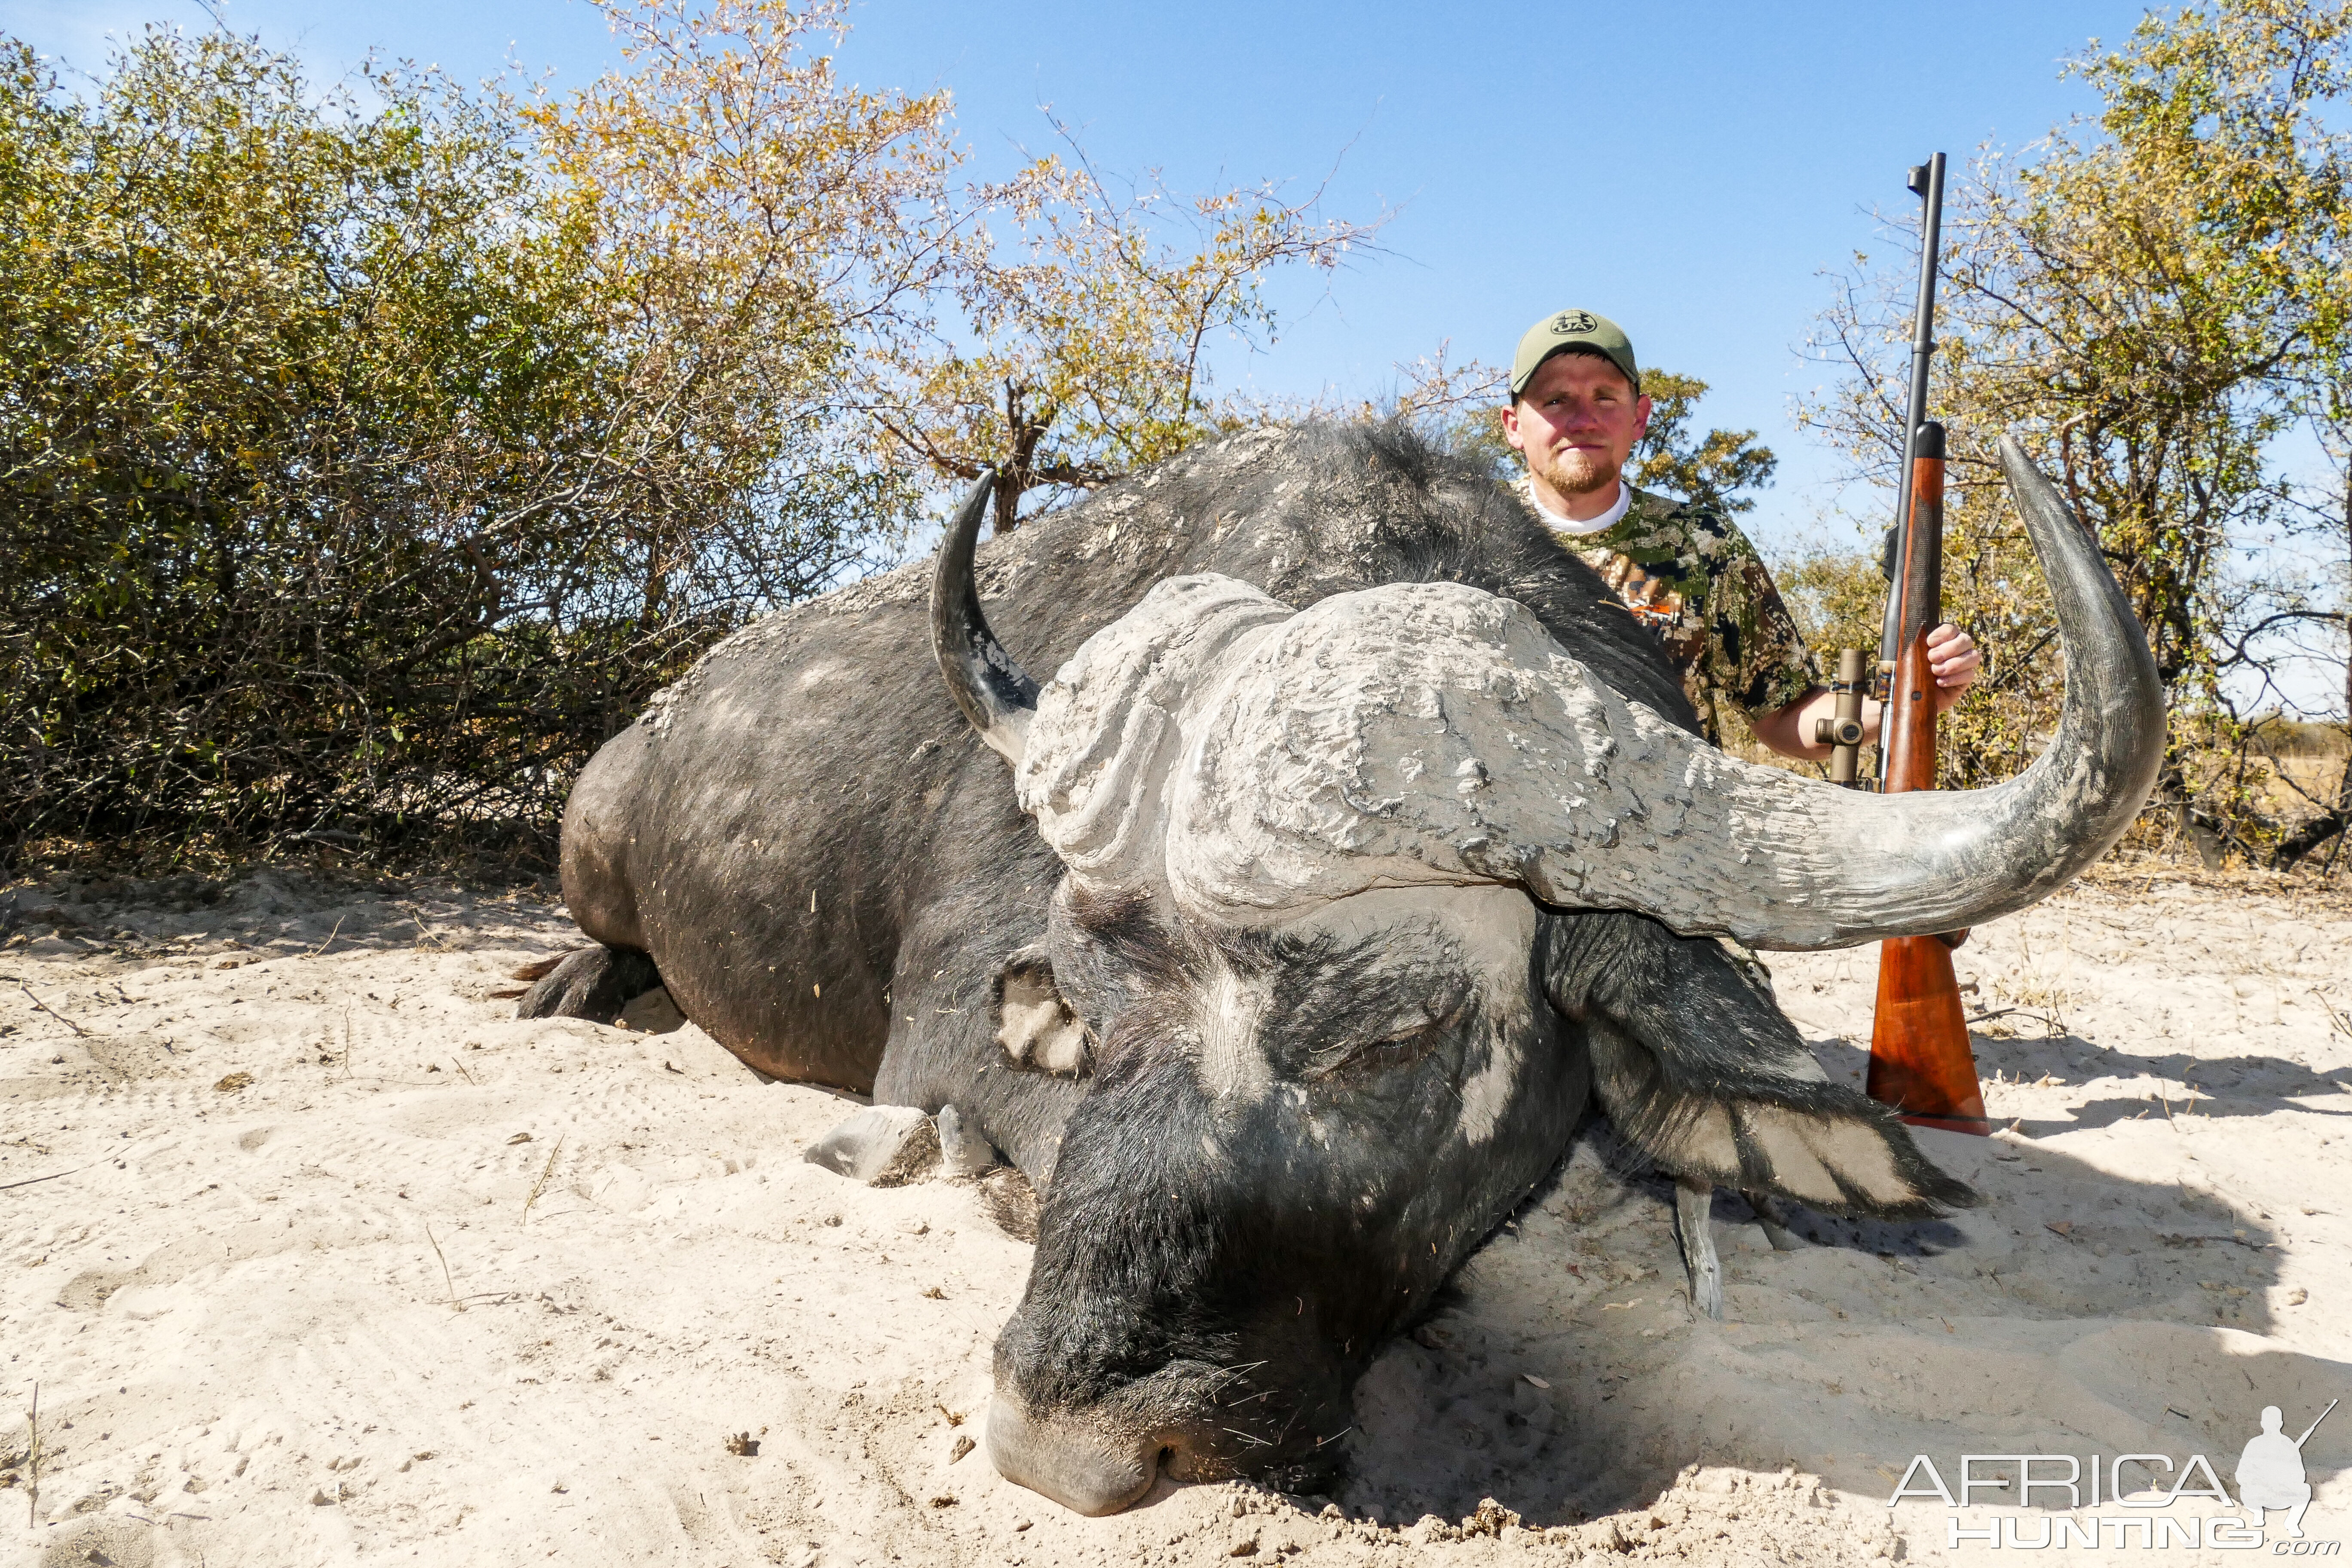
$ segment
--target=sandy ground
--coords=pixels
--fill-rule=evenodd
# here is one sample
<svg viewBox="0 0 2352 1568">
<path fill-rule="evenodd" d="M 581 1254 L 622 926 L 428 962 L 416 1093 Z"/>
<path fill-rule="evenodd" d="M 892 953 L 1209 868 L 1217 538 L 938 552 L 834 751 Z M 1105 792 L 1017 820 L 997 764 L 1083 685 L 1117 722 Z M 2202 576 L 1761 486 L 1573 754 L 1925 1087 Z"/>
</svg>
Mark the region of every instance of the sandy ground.
<svg viewBox="0 0 2352 1568">
<path fill-rule="evenodd" d="M 1385 1352 L 1360 1386 L 1351 1477 L 1332 1499 L 1166 1483 L 1129 1515 L 1087 1521 L 1000 1480 L 968 1444 L 984 1419 L 991 1337 L 1018 1297 L 1030 1249 L 998 1226 L 999 1194 L 968 1183 L 866 1190 L 801 1161 L 800 1149 L 854 1107 L 837 1095 L 761 1079 L 649 998 L 624 1028 L 512 1019 L 508 971 L 571 942 L 561 909 L 528 897 L 430 884 L 330 887 L 269 873 L 235 883 L 19 887 L 0 969 L 0 1557 L 41 1564 L 992 1563 L 1541 1562 L 1847 1563 L 1945 1557 L 1950 1521 L 1975 1530 L 2015 1505 L 1885 1504 L 1915 1454 L 1956 1485 L 1962 1454 L 2207 1455 L 2226 1483 L 2263 1403 L 2282 1405 L 2290 1436 L 2352 1384 L 2352 905 L 2264 884 L 2200 884 L 2170 875 L 2106 879 L 1981 932 L 1962 952 L 1997 1138 L 1922 1137 L 1990 1202 L 1951 1223 L 1903 1228 L 1807 1221 L 1816 1245 L 1774 1253 L 1734 1195 L 1717 1198 L 1730 1321 L 1694 1321 L 1656 1179 L 1619 1173 L 1604 1130 L 1583 1139 L 1556 1182 L 1472 1259 L 1440 1313 Z M 1875 963 L 1869 952 L 1777 959 L 1780 993 L 1832 1072 L 1860 1074 Z M 2352 1535 L 2352 1410 L 2307 1443 L 2313 1541 Z M 2177 1544 L 2124 1561 L 2250 1561 Z M 2035 1561 L 2116 1561 L 2116 1553 L 2049 1551 Z"/>
</svg>

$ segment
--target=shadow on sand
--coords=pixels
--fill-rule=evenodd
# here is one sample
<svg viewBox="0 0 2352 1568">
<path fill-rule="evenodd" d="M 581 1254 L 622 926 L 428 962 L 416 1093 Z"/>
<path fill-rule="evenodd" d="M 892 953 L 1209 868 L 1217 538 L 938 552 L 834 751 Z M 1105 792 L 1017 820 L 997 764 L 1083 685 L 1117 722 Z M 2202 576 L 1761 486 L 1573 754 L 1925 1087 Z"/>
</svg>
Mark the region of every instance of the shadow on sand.
<svg viewBox="0 0 2352 1568">
<path fill-rule="evenodd" d="M 2334 1393 L 2352 1394 L 2352 1366 L 2266 1346 L 2281 1258 L 2268 1219 L 2175 1184 L 2122 1177 L 2023 1140 L 1921 1133 L 1922 1147 L 1985 1197 L 1980 1208 L 1912 1226 L 1801 1216 L 1802 1249 L 1774 1253 L 1739 1197 L 1719 1192 L 1714 1215 L 1726 1272 L 1727 1321 L 1703 1321 L 1689 1310 L 1664 1179 L 1629 1171 L 1608 1125 L 1590 1119 L 1554 1178 L 1473 1258 L 1427 1323 L 1386 1349 L 1359 1387 L 1351 1471 L 1337 1496 L 1353 1510 L 1376 1506 L 1387 1519 L 1464 1518 L 1490 1498 L 1539 1527 L 1649 1506 L 1686 1466 L 1799 1467 L 1849 1492 L 1885 1498 L 1913 1454 L 2205 1452 L 2226 1475 L 2266 1403 L 2305 1423 Z M 2241 1106 L 2275 1108 L 2299 1091 L 2337 1092 L 2334 1084 L 2288 1062 L 2125 1057 L 2072 1038 L 2038 1043 L 2033 1066 L 2095 1057 L 2101 1075 L 2202 1069 Z M 2305 1449 L 2315 1472 L 2352 1461 L 2352 1423 L 2328 1424 Z M 2092 1100 L 2091 1126 L 2141 1114 L 2145 1100 Z"/>
</svg>

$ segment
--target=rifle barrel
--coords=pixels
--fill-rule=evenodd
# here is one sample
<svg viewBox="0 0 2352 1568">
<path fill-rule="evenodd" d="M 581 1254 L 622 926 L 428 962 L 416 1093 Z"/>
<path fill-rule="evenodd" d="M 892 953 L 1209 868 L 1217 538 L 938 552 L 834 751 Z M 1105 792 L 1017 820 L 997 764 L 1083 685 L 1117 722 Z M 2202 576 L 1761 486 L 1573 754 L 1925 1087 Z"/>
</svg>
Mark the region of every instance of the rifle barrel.
<svg viewBox="0 0 2352 1568">
<path fill-rule="evenodd" d="M 1947 156 L 1939 151 L 1923 168 L 1914 168 L 1909 187 L 1920 195 L 1923 204 L 1921 268 L 1915 312 L 1908 393 L 1906 407 L 1905 444 L 1898 491 L 1895 534 L 1896 543 L 1888 607 L 1883 625 L 1879 660 L 1882 673 L 1897 658 L 1901 644 L 1895 607 L 1904 576 L 1914 461 L 1917 456 L 1917 430 L 1925 421 L 1931 360 L 1936 348 L 1933 329 L 1935 294 L 1940 243 L 1940 222 Z"/>
<path fill-rule="evenodd" d="M 2315 1431 L 2319 1424 L 2325 1420 L 2326 1415 L 2332 1411 L 2339 1401 L 2332 1398 L 2328 1405 L 2296 1441 L 2296 1446 L 2299 1449 Z"/>
</svg>

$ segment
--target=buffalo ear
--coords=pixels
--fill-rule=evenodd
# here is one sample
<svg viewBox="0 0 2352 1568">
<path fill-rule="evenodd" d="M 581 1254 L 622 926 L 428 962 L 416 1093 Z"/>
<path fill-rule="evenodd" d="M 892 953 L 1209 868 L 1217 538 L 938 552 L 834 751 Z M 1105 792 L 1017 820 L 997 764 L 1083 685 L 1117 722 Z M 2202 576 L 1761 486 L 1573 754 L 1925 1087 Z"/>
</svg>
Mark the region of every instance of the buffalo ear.
<svg viewBox="0 0 2352 1568">
<path fill-rule="evenodd" d="M 1975 1203 L 1976 1194 L 1929 1162 L 1892 1111 L 1851 1089 L 1831 1083 L 1770 994 L 1711 938 L 1683 939 L 1644 917 L 1612 912 L 1552 916 L 1542 950 L 1546 986 L 1558 1010 L 1582 1026 L 1592 1062 L 1596 1097 L 1618 1131 L 1661 1168 L 1683 1180 L 1782 1195 L 1830 1214 L 1913 1219 Z"/>
<path fill-rule="evenodd" d="M 1059 991 L 1049 955 L 1042 944 L 1019 949 L 1006 960 L 992 985 L 997 1041 L 1014 1065 L 1059 1076 L 1082 1077 L 1091 1068 L 1091 1055 L 1086 1029 Z"/>
</svg>

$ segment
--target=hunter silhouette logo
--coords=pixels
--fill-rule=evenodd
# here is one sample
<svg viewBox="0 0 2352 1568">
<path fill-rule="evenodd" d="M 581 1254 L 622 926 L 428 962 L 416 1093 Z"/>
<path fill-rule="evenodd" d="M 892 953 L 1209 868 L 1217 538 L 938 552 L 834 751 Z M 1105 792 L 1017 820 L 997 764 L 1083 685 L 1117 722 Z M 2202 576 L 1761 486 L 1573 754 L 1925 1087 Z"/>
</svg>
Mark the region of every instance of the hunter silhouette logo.
<svg viewBox="0 0 2352 1568">
<path fill-rule="evenodd" d="M 2264 1546 L 2268 1513 L 2286 1514 L 2270 1552 L 2282 1556 L 2336 1556 L 2342 1550 L 2339 1541 L 2307 1541 L 2302 1525 L 2315 1492 L 2305 1465 L 2304 1447 L 2339 1401 L 2332 1400 L 2299 1437 L 2285 1435 L 2280 1406 L 2264 1406 L 2259 1414 L 2260 1431 L 2244 1446 L 2235 1468 L 2236 1512 L 2181 1513 L 2175 1506 L 2201 1500 L 2229 1510 L 2233 1502 L 2206 1455 L 2192 1454 L 2184 1461 L 2157 1452 L 2082 1457 L 2060 1454 L 1971 1454 L 1959 1457 L 1956 1484 L 1948 1486 L 1929 1456 L 1916 1455 L 1885 1506 L 1893 1510 L 1906 1499 L 1935 1498 L 1946 1506 L 1946 1549 L 1978 1541 L 1993 1549 L 2189 1550 L 2259 1550 Z M 1984 1508 L 1978 1492 L 1990 1492 L 2021 1511 L 1964 1522 L 1963 1510 Z"/>
<path fill-rule="evenodd" d="M 2283 1413 L 2278 1406 L 2265 1406 L 2260 1414 L 2261 1432 L 2248 1442 L 2241 1455 L 2235 1474 L 2242 1505 L 2255 1513 L 2258 1522 L 2272 1510 L 2288 1510 L 2284 1534 L 2290 1540 L 2303 1540 L 2302 1520 L 2313 1496 L 2301 1453 L 2304 1445 L 2339 1401 L 2333 1400 L 2300 1437 L 2290 1440 L 2282 1432 Z"/>
<path fill-rule="evenodd" d="M 1590 312 L 1582 310 L 1568 310 L 1556 317 L 1550 327 L 1554 335 L 1566 335 L 1592 332 L 1598 326 L 1598 319 Z"/>
</svg>

